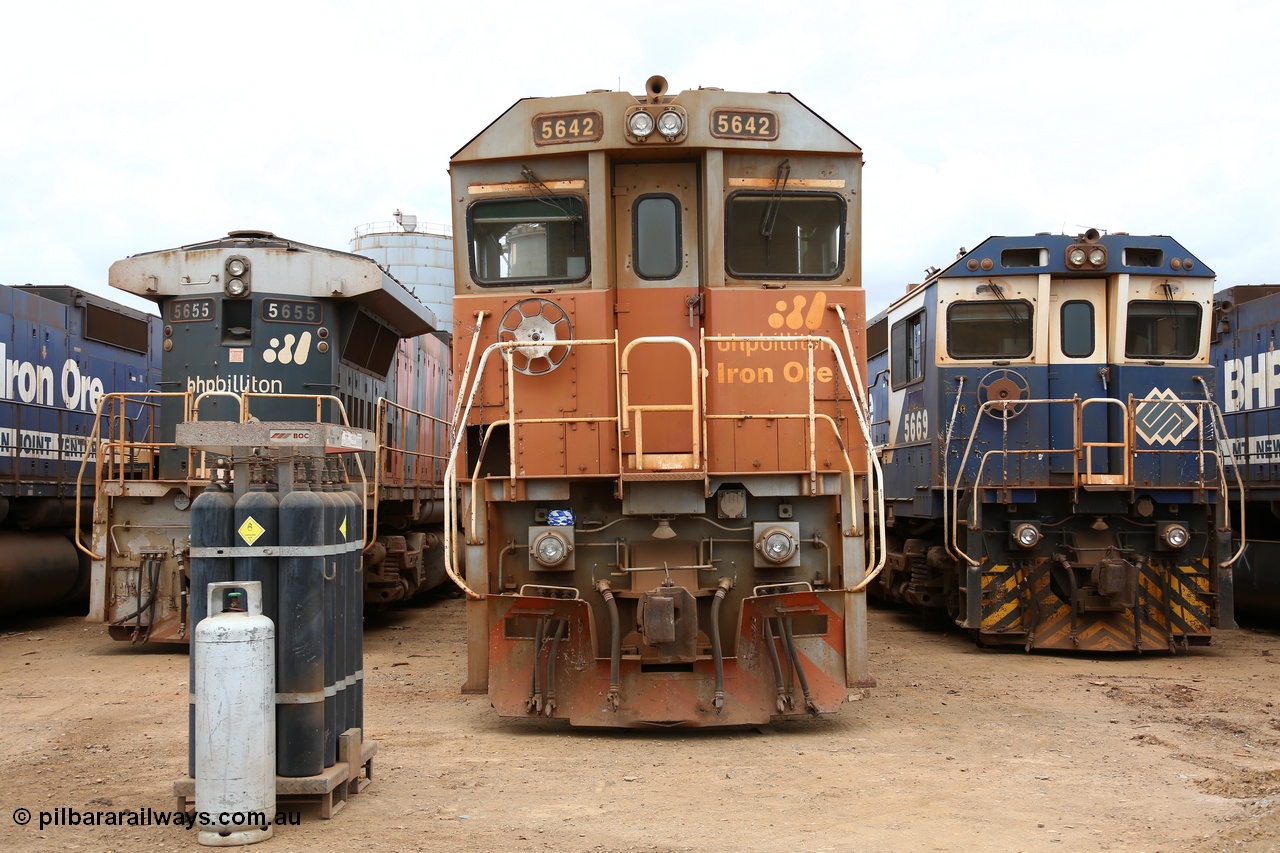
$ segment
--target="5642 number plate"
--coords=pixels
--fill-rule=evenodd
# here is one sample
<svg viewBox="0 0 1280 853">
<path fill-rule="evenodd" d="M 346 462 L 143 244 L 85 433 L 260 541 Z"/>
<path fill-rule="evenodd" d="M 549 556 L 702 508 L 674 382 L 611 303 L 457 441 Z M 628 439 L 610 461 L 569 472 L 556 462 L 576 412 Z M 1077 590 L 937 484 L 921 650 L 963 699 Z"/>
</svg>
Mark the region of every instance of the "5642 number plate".
<svg viewBox="0 0 1280 853">
<path fill-rule="evenodd" d="M 538 145 L 547 145 L 580 142 L 597 141 L 603 137 L 603 123 L 601 113 L 594 111 L 581 111 L 550 114 L 540 114 L 533 119 L 532 129 L 534 142 Z"/>
<path fill-rule="evenodd" d="M 713 136 L 720 138 L 764 140 L 774 140 L 778 138 L 778 117 L 775 113 L 761 111 L 718 109 L 712 112 L 710 129 Z"/>
</svg>

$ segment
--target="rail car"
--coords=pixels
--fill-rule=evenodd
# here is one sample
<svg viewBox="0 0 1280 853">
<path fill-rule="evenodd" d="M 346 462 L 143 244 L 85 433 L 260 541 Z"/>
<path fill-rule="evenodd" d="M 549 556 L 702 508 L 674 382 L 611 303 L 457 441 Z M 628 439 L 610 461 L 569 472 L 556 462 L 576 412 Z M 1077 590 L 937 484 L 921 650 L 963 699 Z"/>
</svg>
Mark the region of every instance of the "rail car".
<svg viewBox="0 0 1280 853">
<path fill-rule="evenodd" d="M 1280 615 L 1280 538 L 1276 533 L 1280 511 L 1280 357 L 1275 346 L 1280 327 L 1280 285 L 1239 285 L 1220 291 L 1216 297 L 1212 348 L 1213 365 L 1218 375 L 1217 396 L 1230 436 L 1230 452 L 1225 459 L 1234 465 L 1240 479 L 1229 478 L 1230 484 L 1243 490 L 1243 507 L 1233 501 L 1232 529 L 1236 547 L 1247 538 L 1247 547 L 1234 569 L 1236 610 L 1274 620 Z"/>
<path fill-rule="evenodd" d="M 620 90 L 518 101 L 453 156 L 455 446 L 446 476 L 461 513 L 447 566 L 467 595 L 468 692 L 487 693 L 499 715 L 547 717 L 600 727 L 732 725 L 837 710 L 851 689 L 871 685 L 866 646 L 863 489 L 869 462 L 862 385 L 864 296 L 861 286 L 861 149 L 793 96 L 700 89 L 668 95 L 665 79 L 653 77 L 640 97 Z"/>
<path fill-rule="evenodd" d="M 882 463 L 888 558 L 873 593 L 955 621 L 982 645 L 1085 652 L 1168 651 L 1209 642 L 1212 627 L 1234 628 L 1231 567 L 1236 557 L 1227 527 L 1227 483 L 1218 442 L 1225 432 L 1208 368 L 1215 273 L 1170 237 L 1102 234 L 1092 228 L 1083 234 L 991 237 L 909 291 L 873 320 L 868 330 L 874 435 Z"/>
<path fill-rule="evenodd" d="M 269 491 L 294 478 L 293 461 L 305 461 L 313 480 L 325 451 L 353 451 L 328 478 L 356 483 L 366 509 L 361 575 L 365 604 L 400 602 L 445 580 L 441 535 L 444 466 L 449 444 L 448 414 L 436 402 L 448 399 L 448 337 L 436 335 L 434 314 L 369 258 L 299 243 L 264 231 L 233 231 L 224 237 L 123 259 L 111 266 L 110 285 L 157 302 L 163 322 L 158 393 L 103 395 L 93 437 L 112 463 L 96 471 L 93 520 L 90 619 L 106 623 L 113 638 L 134 641 L 187 643 L 201 592 L 192 588 L 191 506 L 211 485 L 241 498 L 256 484 Z M 247 447 L 215 439 L 227 423 L 281 425 Z M 350 446 L 328 447 L 308 425 L 348 427 Z M 129 435 L 118 430 L 119 412 L 142 408 L 141 424 Z M 145 470 L 114 464 L 116 459 L 141 452 L 155 460 Z M 251 547 L 264 533 L 250 528 L 231 547 Z M 376 436 L 370 448 L 360 443 L 360 430 Z M 243 579 L 219 575 L 200 582 Z"/>
<path fill-rule="evenodd" d="M 77 476 L 84 460 L 91 470 L 97 463 L 96 448 L 88 442 L 97 401 L 103 394 L 147 391 L 159 380 L 159 366 L 152 353 L 158 351 L 160 328 L 158 318 L 96 295 L 66 286 L 0 286 L 0 613 L 19 612 L 33 608 L 85 602 L 89 583 L 89 561 L 79 559 L 76 549 L 75 501 L 78 494 L 92 500 L 92 491 L 77 492 Z M 138 429 L 137 407 L 121 414 L 120 427 L 127 432 Z"/>
</svg>

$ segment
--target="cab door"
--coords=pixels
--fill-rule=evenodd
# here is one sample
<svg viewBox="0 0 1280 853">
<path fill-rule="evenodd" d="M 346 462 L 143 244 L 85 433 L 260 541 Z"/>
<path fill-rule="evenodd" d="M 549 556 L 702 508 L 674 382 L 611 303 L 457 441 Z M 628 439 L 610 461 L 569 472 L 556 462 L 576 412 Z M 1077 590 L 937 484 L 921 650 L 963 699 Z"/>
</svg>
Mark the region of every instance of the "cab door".
<svg viewBox="0 0 1280 853">
<path fill-rule="evenodd" d="M 1050 285 L 1050 344 L 1049 399 L 1069 399 L 1075 395 L 1083 399 L 1108 397 L 1108 353 L 1106 283 L 1104 279 L 1075 279 L 1053 278 Z M 1109 424 L 1118 414 L 1111 405 L 1099 402 L 1083 406 L 1083 440 L 1085 444 L 1111 441 Z M 1073 407 L 1067 403 L 1050 404 L 1050 428 L 1054 449 L 1071 449 L 1076 427 Z M 1109 451 L 1097 447 L 1091 452 L 1092 460 L 1086 470 L 1084 457 L 1080 460 L 1081 470 L 1097 474 L 1107 472 Z M 1054 473 L 1071 473 L 1076 463 L 1073 453 L 1053 453 L 1050 468 Z"/>
<path fill-rule="evenodd" d="M 702 319 L 698 215 L 698 166 L 691 162 L 617 164 L 613 172 L 615 302 L 624 411 L 623 447 L 624 467 L 631 471 L 690 470 L 698 467 L 697 451 L 700 438 L 700 387 L 697 357 Z"/>
</svg>

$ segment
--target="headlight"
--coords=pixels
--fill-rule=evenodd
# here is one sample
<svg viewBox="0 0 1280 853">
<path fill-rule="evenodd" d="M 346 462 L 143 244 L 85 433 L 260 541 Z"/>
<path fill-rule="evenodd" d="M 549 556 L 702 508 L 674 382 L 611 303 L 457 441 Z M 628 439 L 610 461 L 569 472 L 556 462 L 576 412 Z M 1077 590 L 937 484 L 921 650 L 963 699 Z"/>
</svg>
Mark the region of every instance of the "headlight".
<svg viewBox="0 0 1280 853">
<path fill-rule="evenodd" d="M 564 563 L 570 552 L 570 545 L 566 538 L 556 531 L 545 530 L 536 536 L 530 548 L 531 555 L 540 565 L 550 568 L 556 567 Z"/>
<path fill-rule="evenodd" d="M 631 134 L 638 138 L 645 138 L 652 133 L 654 126 L 654 119 L 650 114 L 642 110 L 639 110 L 631 115 L 628 123 Z"/>
<path fill-rule="evenodd" d="M 1189 532 L 1185 525 L 1178 523 L 1168 523 L 1163 526 L 1161 533 L 1161 537 L 1164 543 L 1169 547 L 1175 549 L 1179 549 L 1186 545 L 1189 539 Z"/>
<path fill-rule="evenodd" d="M 1100 247 L 1095 247 L 1088 253 L 1088 260 L 1091 265 L 1098 267 L 1104 266 L 1106 262 L 1106 251 Z"/>
<path fill-rule="evenodd" d="M 665 137 L 671 138 L 679 135 L 683 128 L 683 120 L 680 114 L 672 110 L 668 110 L 659 117 L 657 124 L 658 131 Z"/>
<path fill-rule="evenodd" d="M 1078 247 L 1070 250 L 1068 257 L 1069 263 L 1074 266 L 1080 266 L 1084 264 L 1086 259 L 1086 254 L 1083 248 L 1079 248 Z"/>
<path fill-rule="evenodd" d="M 756 547 L 765 560 L 772 564 L 779 565 L 789 562 L 795 554 L 798 548 L 797 540 L 791 531 L 781 526 L 772 526 L 762 532 L 756 542 Z"/>
<path fill-rule="evenodd" d="M 226 282 L 224 286 L 224 291 L 227 296 L 237 298 L 247 295 L 250 290 L 250 266 L 247 259 L 239 256 L 234 256 L 227 259 L 224 264 L 224 268 L 226 275 Z"/>
<path fill-rule="evenodd" d="M 1041 534 L 1037 525 L 1030 523 L 1019 523 L 1014 527 L 1013 534 L 1014 541 L 1022 548 L 1031 548 L 1038 544 L 1041 538 Z"/>
</svg>

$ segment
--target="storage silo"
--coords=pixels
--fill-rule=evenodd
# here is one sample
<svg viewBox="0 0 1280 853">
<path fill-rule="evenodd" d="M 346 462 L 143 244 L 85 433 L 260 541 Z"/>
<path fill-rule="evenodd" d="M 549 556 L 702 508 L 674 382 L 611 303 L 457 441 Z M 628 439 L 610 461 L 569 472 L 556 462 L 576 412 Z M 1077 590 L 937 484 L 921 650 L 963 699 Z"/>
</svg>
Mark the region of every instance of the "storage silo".
<svg viewBox="0 0 1280 853">
<path fill-rule="evenodd" d="M 395 210 L 394 221 L 369 223 L 356 228 L 350 251 L 373 259 L 412 292 L 435 313 L 441 331 L 451 332 L 453 323 L 452 299 L 454 294 L 452 233 L 449 225 L 418 222 L 417 216 Z"/>
</svg>

